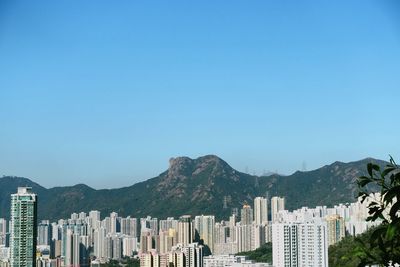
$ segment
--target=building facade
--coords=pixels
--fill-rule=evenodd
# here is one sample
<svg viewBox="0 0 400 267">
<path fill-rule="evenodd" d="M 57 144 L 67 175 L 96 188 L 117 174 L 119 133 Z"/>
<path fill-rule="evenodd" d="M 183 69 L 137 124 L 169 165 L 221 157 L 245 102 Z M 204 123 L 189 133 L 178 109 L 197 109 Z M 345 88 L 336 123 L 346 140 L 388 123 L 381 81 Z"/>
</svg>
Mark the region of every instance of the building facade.
<svg viewBox="0 0 400 267">
<path fill-rule="evenodd" d="M 254 218 L 255 222 L 257 225 L 266 224 L 268 221 L 268 210 L 267 199 L 262 197 L 256 197 L 254 200 Z"/>
<path fill-rule="evenodd" d="M 10 267 L 36 267 L 36 253 L 37 231 L 37 195 L 32 192 L 32 188 L 28 187 L 19 187 L 17 193 L 11 195 L 11 219 L 10 254 Z"/>
</svg>

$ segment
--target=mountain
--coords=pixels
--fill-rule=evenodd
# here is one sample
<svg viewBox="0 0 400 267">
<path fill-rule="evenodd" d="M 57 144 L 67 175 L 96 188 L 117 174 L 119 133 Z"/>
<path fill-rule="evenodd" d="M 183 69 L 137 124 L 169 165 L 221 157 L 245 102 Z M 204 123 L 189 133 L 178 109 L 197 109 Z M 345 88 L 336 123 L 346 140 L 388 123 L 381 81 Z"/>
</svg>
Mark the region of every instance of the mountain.
<svg viewBox="0 0 400 267">
<path fill-rule="evenodd" d="M 18 186 L 32 186 L 34 191 L 38 194 L 38 215 L 40 219 L 48 219 L 52 220 L 69 217 L 74 212 L 97 210 L 101 211 L 103 217 L 114 210 L 123 216 L 131 215 L 136 217 L 149 215 L 160 218 L 171 216 L 177 217 L 184 214 L 196 215 L 201 214 L 214 214 L 219 219 L 228 218 L 233 208 L 240 208 L 244 202 L 252 203 L 254 196 L 277 195 L 286 197 L 286 208 L 291 209 L 299 208 L 303 206 L 332 205 L 340 203 L 354 202 L 357 193 L 356 178 L 366 172 L 366 163 L 373 162 L 384 165 L 384 161 L 377 160 L 370 158 L 354 162 L 347 163 L 337 162 L 312 171 L 303 172 L 297 171 L 291 175 L 285 176 L 275 174 L 267 176 L 253 176 L 235 170 L 219 157 L 212 155 L 208 155 L 194 159 L 186 157 L 171 158 L 168 170 L 156 177 L 130 186 L 117 189 L 108 189 L 96 190 L 83 184 L 65 187 L 56 187 L 47 189 L 25 178 L 15 177 L 6 177 L 0 178 L 0 217 L 9 218 L 10 194 L 16 192 Z"/>
</svg>

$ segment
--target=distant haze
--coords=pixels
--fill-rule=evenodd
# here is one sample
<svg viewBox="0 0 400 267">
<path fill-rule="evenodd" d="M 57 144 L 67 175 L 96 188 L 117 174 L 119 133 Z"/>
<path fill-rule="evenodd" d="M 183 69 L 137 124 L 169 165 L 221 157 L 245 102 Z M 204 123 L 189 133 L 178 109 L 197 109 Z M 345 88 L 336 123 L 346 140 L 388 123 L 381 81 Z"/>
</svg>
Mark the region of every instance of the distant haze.
<svg viewBox="0 0 400 267">
<path fill-rule="evenodd" d="M 208 154 L 218 155 L 236 169 L 260 175 L 264 172 L 287 174 L 304 169 L 311 170 L 338 160 L 346 162 L 371 157 L 387 160 L 389 153 L 400 162 L 399 115 L 400 91 L 400 5 L 395 1 L 293 1 L 289 3 L 280 1 L 205 1 L 193 3 L 179 1 L 149 2 L 127 1 L 31 1 L 0 1 L 0 175 L 14 175 L 28 177 L 44 186 L 87 184 L 95 188 L 105 188 L 126 186 L 156 176 L 167 169 L 169 158 L 180 156 L 196 157 Z"/>
</svg>

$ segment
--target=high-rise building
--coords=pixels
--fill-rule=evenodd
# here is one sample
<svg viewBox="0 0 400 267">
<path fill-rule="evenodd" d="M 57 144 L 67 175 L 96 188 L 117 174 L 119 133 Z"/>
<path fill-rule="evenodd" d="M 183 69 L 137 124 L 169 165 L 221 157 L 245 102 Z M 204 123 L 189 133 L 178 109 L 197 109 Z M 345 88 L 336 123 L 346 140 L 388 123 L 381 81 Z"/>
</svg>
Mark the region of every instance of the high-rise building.
<svg viewBox="0 0 400 267">
<path fill-rule="evenodd" d="M 169 217 L 165 220 L 160 220 L 159 224 L 160 226 L 160 231 L 163 230 L 175 229 L 177 232 L 178 228 L 178 220 L 176 220 L 172 217 Z"/>
<path fill-rule="evenodd" d="M 19 187 L 17 193 L 11 195 L 11 228 L 10 245 L 11 249 L 10 262 L 11 267 L 36 267 L 36 253 L 37 231 L 37 195 L 33 193 L 31 187 Z"/>
<path fill-rule="evenodd" d="M 194 233 L 193 229 L 192 220 L 190 215 L 184 215 L 179 218 L 178 227 L 178 243 L 179 243 L 185 246 L 193 242 Z"/>
<path fill-rule="evenodd" d="M 272 197 L 271 202 L 271 213 L 272 223 L 277 222 L 278 218 L 278 215 L 279 211 L 285 210 L 285 199 L 282 197 L 274 196 L 276 197 Z"/>
<path fill-rule="evenodd" d="M 266 229 L 265 225 L 261 225 L 255 224 L 257 225 L 253 225 L 253 240 L 255 240 L 251 243 L 255 246 L 251 249 L 254 250 L 260 247 L 265 244 L 266 240 Z"/>
<path fill-rule="evenodd" d="M 113 211 L 110 215 L 110 233 L 114 234 L 116 233 L 118 229 L 117 230 L 118 226 L 117 228 L 118 221 L 117 219 L 118 217 L 118 213 L 114 212 Z"/>
<path fill-rule="evenodd" d="M 2 218 L 0 218 L 0 246 L 2 245 L 6 245 L 7 229 L 7 220 L 6 220 Z"/>
<path fill-rule="evenodd" d="M 133 252 L 137 251 L 137 238 L 135 237 L 124 237 L 122 241 L 123 241 L 122 248 L 122 252 L 123 256 L 126 256 L 131 257 L 133 254 Z"/>
<path fill-rule="evenodd" d="M 5 218 L 0 218 L 0 235 L 8 233 L 7 232 L 7 220 L 3 219 Z"/>
<path fill-rule="evenodd" d="M 79 218 L 79 214 L 78 214 L 74 212 L 74 213 L 71 214 L 71 220 L 77 220 Z"/>
<path fill-rule="evenodd" d="M 140 231 L 142 231 L 144 229 L 149 229 L 151 230 L 153 235 L 157 235 L 158 233 L 158 220 L 157 218 L 153 218 L 150 216 L 145 217 L 147 218 L 140 218 Z"/>
<path fill-rule="evenodd" d="M 345 223 L 343 218 L 338 215 L 334 214 L 335 215 L 330 215 L 325 218 L 327 224 L 328 244 L 329 246 L 334 244 L 338 242 L 343 238 L 345 237 Z"/>
<path fill-rule="evenodd" d="M 248 224 L 242 225 L 241 224 L 236 227 L 236 234 L 237 252 L 241 252 L 253 250 L 254 246 L 254 243 L 252 239 L 254 232 L 253 234 L 254 229 L 252 224 Z"/>
<path fill-rule="evenodd" d="M 229 231 L 228 236 L 230 237 L 230 241 L 233 242 L 235 242 L 236 241 L 235 236 L 236 238 L 235 233 L 235 227 L 236 225 L 237 215 L 233 214 L 229 217 Z"/>
<path fill-rule="evenodd" d="M 94 210 L 90 211 L 89 214 L 90 223 L 93 227 L 93 228 L 97 229 L 97 223 L 100 222 L 100 215 L 101 215 L 100 211 Z"/>
<path fill-rule="evenodd" d="M 51 240 L 61 240 L 61 235 L 60 226 L 56 223 L 52 223 L 51 226 Z"/>
<path fill-rule="evenodd" d="M 298 245 L 297 224 L 288 224 L 281 223 L 279 224 L 272 224 L 272 233 L 273 255 L 273 266 L 282 267 L 298 267 Z"/>
<path fill-rule="evenodd" d="M 242 209 L 241 210 L 241 225 L 249 225 L 253 223 L 253 211 L 250 206 L 251 205 L 245 204 L 244 204 Z"/>
<path fill-rule="evenodd" d="M 106 251 L 105 246 L 106 230 L 104 227 L 100 227 L 94 231 L 94 240 L 93 244 L 94 248 L 94 255 L 98 258 L 105 258 L 106 256 L 105 249 Z"/>
<path fill-rule="evenodd" d="M 110 236 L 109 234 L 105 237 L 104 246 L 104 258 L 109 259 L 113 258 L 113 247 L 112 236 Z"/>
<path fill-rule="evenodd" d="M 197 244 L 199 243 L 192 243 L 188 245 L 183 247 L 182 250 L 185 256 L 185 266 L 188 267 L 202 267 L 203 265 L 203 246 L 199 245 Z"/>
<path fill-rule="evenodd" d="M 143 228 L 140 237 L 140 253 L 146 253 L 153 249 L 154 247 L 154 238 L 153 233 L 151 229 L 145 228 L 144 230 Z"/>
<path fill-rule="evenodd" d="M 73 231 L 67 227 L 64 227 L 63 231 L 62 242 L 62 254 L 65 266 L 72 266 L 73 262 Z"/>
<path fill-rule="evenodd" d="M 130 236 L 137 237 L 137 220 L 136 218 L 132 218 L 129 216 L 126 218 L 121 218 L 120 223 L 120 233 L 126 235 Z"/>
<path fill-rule="evenodd" d="M 72 262 L 72 266 L 79 266 L 80 262 L 80 238 L 79 234 L 74 234 L 76 233 L 72 234 L 72 241 L 71 248 L 72 256 L 71 254 Z"/>
<path fill-rule="evenodd" d="M 130 220 L 129 222 L 128 218 L 121 218 L 120 222 L 121 228 L 120 226 L 121 230 L 120 233 L 124 235 L 130 235 Z"/>
<path fill-rule="evenodd" d="M 81 267 L 85 266 L 89 266 L 90 257 L 89 259 L 90 253 L 90 249 L 91 243 L 90 245 L 90 240 L 89 236 L 80 236 L 80 242 L 79 246 L 80 246 L 79 250 L 80 260 L 79 259 L 80 265 Z"/>
<path fill-rule="evenodd" d="M 84 220 L 86 217 L 86 213 L 84 212 L 80 212 L 78 217 L 80 220 Z"/>
<path fill-rule="evenodd" d="M 204 245 L 208 246 L 210 250 L 211 254 L 214 250 L 214 243 L 215 235 L 214 231 L 215 221 L 215 217 L 211 215 L 207 216 L 202 215 L 200 216 L 196 216 L 195 219 L 195 228 L 196 234 L 198 234 L 200 239 L 204 240 Z"/>
<path fill-rule="evenodd" d="M 129 222 L 129 235 L 133 237 L 138 237 L 138 229 L 137 231 L 138 227 L 137 220 L 136 218 L 132 218 L 128 216 L 127 218 Z"/>
<path fill-rule="evenodd" d="M 112 237 L 113 255 L 113 259 L 116 260 L 120 260 L 122 257 L 122 240 L 119 235 L 115 235 Z"/>
<path fill-rule="evenodd" d="M 255 222 L 257 225 L 266 224 L 268 221 L 268 217 L 267 213 L 268 209 L 267 203 L 267 199 L 262 197 L 256 197 L 254 200 L 254 216 Z"/>
<path fill-rule="evenodd" d="M 326 267 L 328 266 L 328 246 L 327 239 L 326 222 L 319 220 L 314 221 L 292 222 L 286 222 L 276 223 L 272 225 L 273 260 L 273 266 L 280 267 L 305 266 Z"/>
<path fill-rule="evenodd" d="M 174 233 L 175 229 L 171 228 L 169 229 L 172 231 L 166 230 L 160 230 L 159 237 L 159 252 L 162 254 L 168 253 L 171 249 L 174 244 Z"/>
<path fill-rule="evenodd" d="M 52 228 L 51 228 L 48 220 L 43 220 L 45 221 L 41 221 L 38 226 L 38 245 L 49 245 L 51 240 L 51 232 Z"/>
</svg>

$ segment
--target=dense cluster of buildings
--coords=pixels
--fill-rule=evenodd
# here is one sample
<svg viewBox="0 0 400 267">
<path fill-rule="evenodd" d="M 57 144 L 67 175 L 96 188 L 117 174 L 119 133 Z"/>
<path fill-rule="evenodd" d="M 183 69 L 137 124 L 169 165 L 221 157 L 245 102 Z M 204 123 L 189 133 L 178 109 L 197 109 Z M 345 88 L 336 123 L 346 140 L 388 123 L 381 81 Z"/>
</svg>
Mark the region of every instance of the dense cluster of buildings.
<svg viewBox="0 0 400 267">
<path fill-rule="evenodd" d="M 273 197 L 269 200 L 263 197 L 255 197 L 253 205 L 244 204 L 241 210 L 233 213 L 226 221 L 216 221 L 214 215 L 202 215 L 196 216 L 184 215 L 178 218 L 159 219 L 150 217 L 142 218 L 122 217 L 114 211 L 103 219 L 99 211 L 73 213 L 69 219 L 61 219 L 56 222 L 44 220 L 37 224 L 37 198 L 30 188 L 18 188 L 18 192 L 11 195 L 11 219 L 9 223 L 4 219 L 0 219 L 0 267 L 17 267 L 99 266 L 111 259 L 120 260 L 125 257 L 137 257 L 142 267 L 192 267 L 247 266 L 252 267 L 279 266 L 328 266 L 328 246 L 337 242 L 347 234 L 355 235 L 363 232 L 374 224 L 366 221 L 368 215 L 366 204 L 358 202 L 345 205 L 338 205 L 331 208 L 324 206 L 313 208 L 304 207 L 290 212 L 285 209 L 285 198 Z M 254 250 L 271 241 L 273 248 L 273 263 L 255 263 L 242 256 L 234 256 L 240 252 Z"/>
</svg>

